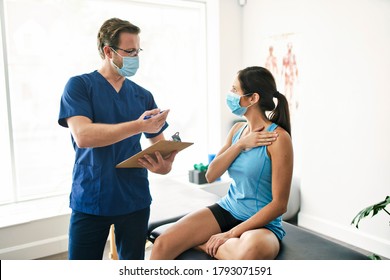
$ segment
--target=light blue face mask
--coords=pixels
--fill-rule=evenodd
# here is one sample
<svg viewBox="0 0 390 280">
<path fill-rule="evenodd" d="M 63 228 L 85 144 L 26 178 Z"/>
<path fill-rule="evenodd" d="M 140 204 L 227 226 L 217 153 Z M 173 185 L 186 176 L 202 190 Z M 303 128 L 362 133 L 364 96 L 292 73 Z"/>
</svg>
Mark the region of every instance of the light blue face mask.
<svg viewBox="0 0 390 280">
<path fill-rule="evenodd" d="M 240 104 L 240 100 L 242 96 L 250 95 L 251 93 L 240 96 L 240 95 L 230 92 L 229 92 L 226 97 L 226 102 L 232 113 L 238 116 L 243 116 L 246 112 L 248 107 L 252 106 L 251 105 L 247 107 L 242 107 Z"/>
<path fill-rule="evenodd" d="M 138 56 L 130 57 L 124 57 L 119 54 L 114 50 L 116 54 L 117 54 L 122 57 L 123 61 L 123 65 L 122 68 L 119 68 L 111 59 L 112 63 L 117 70 L 120 75 L 126 77 L 130 77 L 134 75 L 137 71 L 139 67 L 139 58 Z"/>
</svg>

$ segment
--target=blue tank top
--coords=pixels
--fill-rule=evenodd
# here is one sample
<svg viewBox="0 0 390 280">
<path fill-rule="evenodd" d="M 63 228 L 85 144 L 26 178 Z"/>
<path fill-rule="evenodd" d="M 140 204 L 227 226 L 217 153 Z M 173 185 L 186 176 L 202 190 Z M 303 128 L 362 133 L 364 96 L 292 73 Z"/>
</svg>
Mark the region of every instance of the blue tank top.
<svg viewBox="0 0 390 280">
<path fill-rule="evenodd" d="M 266 146 L 263 146 L 242 151 L 232 163 L 228 169 L 229 176 L 233 179 L 227 194 L 218 202 L 220 206 L 231 213 L 236 219 L 244 221 L 247 220 L 272 201 L 272 171 L 271 160 L 268 155 Z M 284 237 L 285 233 L 283 229 L 281 216 L 279 216 L 264 227 L 274 232 L 280 240 Z M 233 137 L 232 144 L 236 143 L 239 139 L 246 125 L 244 125 Z M 268 127 L 267 131 L 274 131 L 278 126 L 273 123 Z"/>
</svg>

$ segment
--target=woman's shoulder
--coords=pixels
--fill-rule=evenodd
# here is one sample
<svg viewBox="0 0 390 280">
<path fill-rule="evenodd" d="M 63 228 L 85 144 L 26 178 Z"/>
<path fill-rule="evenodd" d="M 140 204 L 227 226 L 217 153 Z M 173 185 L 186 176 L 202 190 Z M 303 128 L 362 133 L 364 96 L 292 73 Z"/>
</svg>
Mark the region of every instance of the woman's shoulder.
<svg viewBox="0 0 390 280">
<path fill-rule="evenodd" d="M 236 132 L 239 132 L 246 124 L 246 122 L 237 122 L 235 123 L 234 123 L 230 130 L 229 134 L 231 139 L 232 138 L 238 133 Z"/>
<path fill-rule="evenodd" d="M 281 146 L 283 147 L 287 146 L 291 146 L 292 141 L 291 138 L 290 134 L 283 128 L 281 126 L 277 126 L 274 131 L 277 132 L 278 136 L 276 140 L 272 145 L 268 146 L 270 149 L 271 150 L 275 148 L 277 149 L 277 148 Z"/>
<path fill-rule="evenodd" d="M 231 131 L 235 133 L 242 128 L 248 123 L 244 121 L 239 121 L 235 123 L 234 124 L 231 129 Z"/>
<path fill-rule="evenodd" d="M 285 135 L 289 137 L 290 137 L 289 133 L 282 127 L 278 125 L 277 126 L 274 131 L 278 133 L 278 134 Z"/>
</svg>

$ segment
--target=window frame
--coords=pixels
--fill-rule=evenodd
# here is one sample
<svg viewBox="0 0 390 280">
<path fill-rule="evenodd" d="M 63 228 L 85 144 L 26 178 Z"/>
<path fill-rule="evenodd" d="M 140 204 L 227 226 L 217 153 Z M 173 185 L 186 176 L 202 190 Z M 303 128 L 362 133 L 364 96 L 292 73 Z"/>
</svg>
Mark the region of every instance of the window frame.
<svg viewBox="0 0 390 280">
<path fill-rule="evenodd" d="M 3 131 L 7 131 L 7 136 L 8 142 L 5 146 L 9 147 L 8 152 L 8 156 L 2 157 L 1 164 L 5 165 L 9 165 L 10 169 L 7 173 L 9 176 L 10 183 L 5 184 L 7 188 L 11 188 L 11 193 L 6 201 L 0 201 L 0 209 L 9 209 L 13 209 L 17 203 L 21 206 L 29 204 L 33 205 L 45 203 L 49 204 L 62 198 L 67 199 L 69 192 L 38 196 L 20 200 L 17 179 L 15 161 L 15 157 L 12 121 L 12 114 L 10 98 L 11 93 L 9 85 L 7 46 L 6 42 L 7 38 L 5 24 L 6 19 L 5 14 L 4 1 L 0 0 L 0 12 L 2 17 L 1 26 L 1 48 L 0 52 L 3 57 L 4 64 L 0 65 L 4 73 L 0 72 L 1 78 L 0 87 L 5 89 L 5 93 L 6 103 L 1 102 L 0 108 L 7 107 L 3 112 L 6 112 L 6 120 L 7 128 L 3 127 Z M 205 66 L 205 70 L 209 77 L 205 81 L 206 93 L 215 92 L 215 95 L 206 94 L 206 106 L 205 110 L 207 119 L 211 112 L 215 112 L 219 105 L 218 84 L 210 78 L 215 78 L 215 61 L 210 58 L 210 47 L 215 48 L 215 44 L 210 42 L 210 32 L 208 28 L 210 25 L 210 10 L 206 6 L 210 3 L 206 0 L 193 2 L 184 0 L 156 1 L 147 0 L 143 1 L 127 0 L 133 2 L 163 5 L 172 5 L 180 3 L 180 5 L 193 5 L 196 3 L 204 3 L 204 17 L 205 24 L 204 28 L 205 44 L 205 54 L 206 59 Z M 210 141 L 215 142 L 218 138 L 221 129 L 217 129 L 220 119 L 216 116 L 212 121 L 207 123 L 204 129 L 205 132 L 203 136 L 207 139 L 206 150 L 210 150 L 215 154 L 215 150 L 210 149 Z M 183 139 L 183 141 L 191 141 L 191 139 Z M 61 209 L 61 213 L 69 211 Z M 207 160 L 207 153 L 203 156 Z M 170 134 L 165 136 L 169 138 Z M 177 176 L 176 173 L 171 176 Z M 0 210 L 0 216 L 3 211 Z M 19 212 L 19 210 L 14 211 Z"/>
</svg>

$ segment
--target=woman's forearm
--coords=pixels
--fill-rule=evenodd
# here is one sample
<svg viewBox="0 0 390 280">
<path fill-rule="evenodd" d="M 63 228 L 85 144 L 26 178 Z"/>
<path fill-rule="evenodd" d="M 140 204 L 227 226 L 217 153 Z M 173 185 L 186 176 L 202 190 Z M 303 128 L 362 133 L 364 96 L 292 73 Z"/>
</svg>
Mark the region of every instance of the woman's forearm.
<svg viewBox="0 0 390 280">
<path fill-rule="evenodd" d="M 206 178 L 209 183 L 213 182 L 224 174 L 231 164 L 240 153 L 241 151 L 240 145 L 234 144 L 230 146 L 230 147 L 220 154 L 216 156 L 209 166 L 206 174 Z"/>
</svg>

